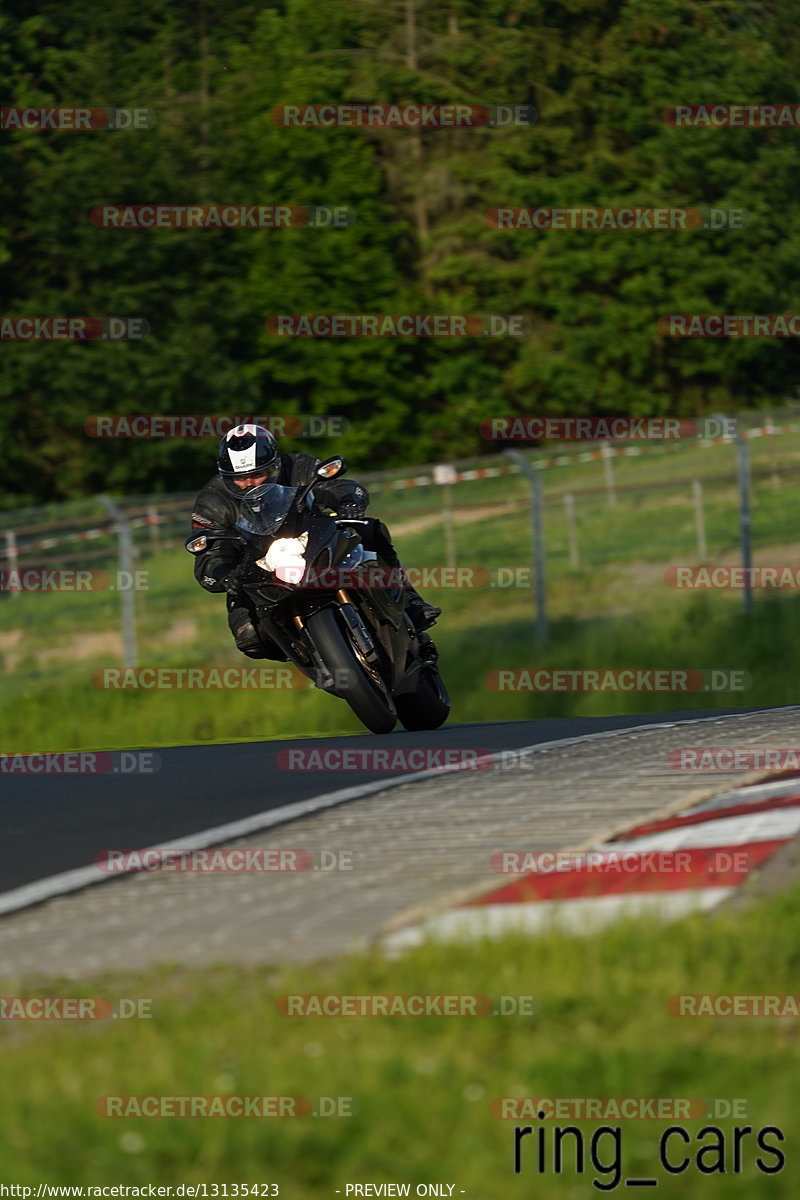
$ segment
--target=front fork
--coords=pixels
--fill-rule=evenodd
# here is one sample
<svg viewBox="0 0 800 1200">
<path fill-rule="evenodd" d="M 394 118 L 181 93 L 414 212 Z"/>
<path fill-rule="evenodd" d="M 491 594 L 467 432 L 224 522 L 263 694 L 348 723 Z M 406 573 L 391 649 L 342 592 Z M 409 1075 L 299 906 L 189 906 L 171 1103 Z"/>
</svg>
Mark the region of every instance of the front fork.
<svg viewBox="0 0 800 1200">
<path fill-rule="evenodd" d="M 312 639 L 307 633 L 301 616 L 298 614 L 293 617 L 293 624 L 298 636 L 301 647 L 305 652 L 312 666 L 311 671 L 298 662 L 297 665 L 301 671 L 314 681 L 316 687 L 326 691 L 333 689 L 335 685 L 335 679 L 319 653 Z"/>
<path fill-rule="evenodd" d="M 339 610 L 348 626 L 351 637 L 365 660 L 371 665 L 377 664 L 378 658 L 378 651 L 371 634 L 363 620 L 360 613 L 345 589 L 340 589 L 337 593 L 337 599 L 339 603 Z"/>
<path fill-rule="evenodd" d="M 358 610 L 345 590 L 341 588 L 336 595 L 339 611 L 348 628 L 350 639 L 359 657 L 366 668 L 375 679 L 383 684 L 377 667 L 378 659 L 378 651 L 373 639 Z M 312 639 L 307 633 L 301 616 L 297 613 L 292 620 L 300 641 L 315 669 L 316 677 L 316 686 L 324 690 L 333 690 L 336 685 L 335 679 L 319 653 Z"/>
</svg>

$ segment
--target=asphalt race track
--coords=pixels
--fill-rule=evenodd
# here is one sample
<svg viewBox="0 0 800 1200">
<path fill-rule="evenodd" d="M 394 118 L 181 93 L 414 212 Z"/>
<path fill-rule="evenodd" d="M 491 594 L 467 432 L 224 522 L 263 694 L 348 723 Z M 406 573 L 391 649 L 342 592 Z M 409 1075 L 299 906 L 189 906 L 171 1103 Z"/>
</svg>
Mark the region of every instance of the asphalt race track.
<svg viewBox="0 0 800 1200">
<path fill-rule="evenodd" d="M 396 732 L 384 738 L 365 735 L 158 749 L 159 769 L 155 774 L 0 774 L 0 895 L 32 882 L 93 863 L 97 854 L 105 848 L 139 849 L 156 845 L 174 845 L 193 834 L 268 811 L 273 812 L 320 795 L 382 781 L 396 782 L 402 775 L 377 771 L 286 771 L 275 760 L 281 750 L 297 748 L 363 747 L 477 749 L 494 752 L 626 728 L 756 711 L 749 709 L 716 710 L 498 723 L 455 724 L 427 733 Z"/>
</svg>

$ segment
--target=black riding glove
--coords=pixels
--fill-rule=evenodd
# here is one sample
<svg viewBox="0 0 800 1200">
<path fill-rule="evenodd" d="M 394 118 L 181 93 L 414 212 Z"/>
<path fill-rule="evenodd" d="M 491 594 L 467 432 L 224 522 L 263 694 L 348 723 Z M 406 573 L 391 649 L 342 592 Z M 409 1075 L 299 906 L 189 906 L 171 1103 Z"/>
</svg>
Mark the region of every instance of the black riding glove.
<svg viewBox="0 0 800 1200">
<path fill-rule="evenodd" d="M 337 516 L 342 519 L 360 519 L 364 517 L 365 507 L 362 503 L 353 499 L 349 499 L 338 504 L 336 511 Z"/>
<path fill-rule="evenodd" d="M 247 560 L 243 560 L 222 578 L 221 582 L 226 592 L 233 595 L 241 594 L 242 589 L 242 585 L 251 572 L 252 564 Z"/>
</svg>

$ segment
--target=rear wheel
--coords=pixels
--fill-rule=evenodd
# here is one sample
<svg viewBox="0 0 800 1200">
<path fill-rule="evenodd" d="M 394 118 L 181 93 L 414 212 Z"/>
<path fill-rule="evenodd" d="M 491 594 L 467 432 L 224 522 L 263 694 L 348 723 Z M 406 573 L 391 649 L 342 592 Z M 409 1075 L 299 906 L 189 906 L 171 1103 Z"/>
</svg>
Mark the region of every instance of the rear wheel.
<svg viewBox="0 0 800 1200">
<path fill-rule="evenodd" d="M 397 721 L 395 702 L 385 686 L 372 676 L 356 654 L 340 625 L 335 612 L 332 608 L 326 608 L 306 618 L 306 628 L 325 664 L 334 675 L 340 671 L 345 686 L 337 687 L 335 694 L 345 699 L 359 720 L 372 732 L 378 734 L 391 732 Z"/>
<path fill-rule="evenodd" d="M 423 670 L 416 692 L 395 697 L 395 703 L 398 717 L 407 731 L 419 731 L 439 728 L 447 720 L 450 710 L 450 699 L 443 681 L 435 669 L 427 668 Z"/>
</svg>

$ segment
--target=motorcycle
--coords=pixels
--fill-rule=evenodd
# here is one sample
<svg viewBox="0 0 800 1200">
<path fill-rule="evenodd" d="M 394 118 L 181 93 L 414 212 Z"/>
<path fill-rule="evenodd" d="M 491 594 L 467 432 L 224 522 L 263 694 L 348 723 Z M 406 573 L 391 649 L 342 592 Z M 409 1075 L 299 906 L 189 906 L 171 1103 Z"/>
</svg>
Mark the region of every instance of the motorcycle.
<svg viewBox="0 0 800 1200">
<path fill-rule="evenodd" d="M 439 728 L 448 718 L 451 703 L 438 669 L 438 651 L 429 636 L 416 630 L 406 610 L 406 593 L 397 570 L 380 563 L 375 553 L 367 550 L 357 529 L 367 521 L 341 518 L 314 500 L 314 479 L 301 487 L 266 483 L 245 491 L 234 532 L 215 530 L 185 540 L 191 554 L 203 551 L 212 537 L 234 538 L 244 549 L 246 566 L 241 585 L 255 607 L 265 632 L 281 649 L 288 659 L 321 690 L 346 701 L 359 720 L 373 733 L 391 733 L 398 721 L 409 731 Z M 321 481 L 336 478 L 347 469 L 343 458 L 336 456 L 317 465 L 315 474 Z"/>
</svg>

